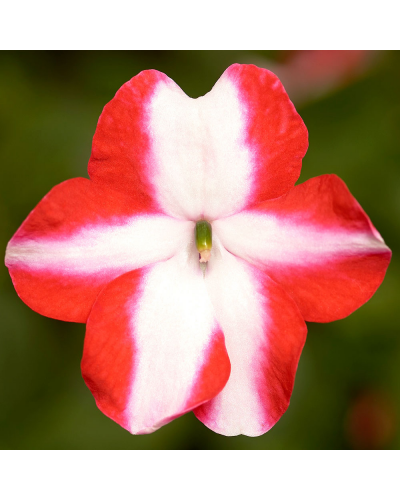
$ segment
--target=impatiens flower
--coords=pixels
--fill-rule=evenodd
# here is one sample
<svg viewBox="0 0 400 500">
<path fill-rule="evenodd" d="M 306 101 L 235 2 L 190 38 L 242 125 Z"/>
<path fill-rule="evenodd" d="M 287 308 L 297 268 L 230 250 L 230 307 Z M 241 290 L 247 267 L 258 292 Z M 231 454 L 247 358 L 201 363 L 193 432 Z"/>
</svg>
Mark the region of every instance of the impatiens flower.
<svg viewBox="0 0 400 500">
<path fill-rule="evenodd" d="M 288 408 L 298 362 L 306 337 L 306 321 L 327 322 L 343 318 L 367 301 L 382 281 L 392 253 L 342 180 L 334 175 L 324 175 L 295 186 L 308 145 L 307 130 L 276 75 L 253 65 L 229 66 L 209 94 L 191 100 L 171 79 L 156 70 L 143 71 L 124 85 L 100 115 L 88 168 L 90 179 L 74 178 L 53 188 L 30 214 L 7 246 L 6 262 L 18 295 L 35 311 L 56 319 L 87 323 L 82 365 L 83 376 L 101 411 L 134 434 L 149 433 L 190 410 L 209 428 L 221 434 L 257 436 L 268 431 Z"/>
</svg>

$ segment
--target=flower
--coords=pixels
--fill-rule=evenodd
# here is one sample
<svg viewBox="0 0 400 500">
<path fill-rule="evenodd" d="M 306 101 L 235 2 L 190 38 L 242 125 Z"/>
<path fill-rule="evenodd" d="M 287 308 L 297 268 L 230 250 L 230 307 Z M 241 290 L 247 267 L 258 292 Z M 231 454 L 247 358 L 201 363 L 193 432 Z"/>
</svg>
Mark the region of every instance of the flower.
<svg viewBox="0 0 400 500">
<path fill-rule="evenodd" d="M 365 75 L 379 60 L 380 55 L 378 51 L 364 50 L 300 50 L 283 52 L 284 58 L 281 62 L 277 63 L 270 61 L 259 59 L 260 65 L 267 67 L 271 70 L 280 78 L 291 98 L 298 106 L 306 102 L 317 99 L 340 88 L 344 87 Z"/>
<path fill-rule="evenodd" d="M 8 244 L 5 259 L 18 295 L 34 310 L 51 318 L 87 323 L 81 373 L 102 412 L 133 433 L 149 433 L 190 410 L 209 428 L 224 435 L 260 435 L 271 429 L 288 407 L 300 355 L 306 338 L 306 321 L 327 322 L 345 317 L 369 299 L 382 281 L 392 254 L 358 203 L 338 177 L 326 174 L 294 187 L 308 143 L 306 128 L 275 74 L 255 66 L 235 64 L 226 70 L 209 94 L 192 100 L 167 76 L 154 70 L 144 71 L 125 84 L 102 112 L 93 141 L 88 178 L 75 178 L 53 188 L 30 214 Z"/>
</svg>

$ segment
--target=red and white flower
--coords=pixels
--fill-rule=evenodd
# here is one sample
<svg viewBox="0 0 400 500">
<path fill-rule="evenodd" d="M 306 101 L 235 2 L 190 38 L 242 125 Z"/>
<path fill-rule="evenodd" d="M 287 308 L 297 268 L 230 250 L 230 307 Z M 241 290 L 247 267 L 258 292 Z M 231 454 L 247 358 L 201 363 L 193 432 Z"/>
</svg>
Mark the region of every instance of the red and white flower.
<svg viewBox="0 0 400 500">
<path fill-rule="evenodd" d="M 125 84 L 102 112 L 93 141 L 88 178 L 74 178 L 53 188 L 30 214 L 7 246 L 6 262 L 18 295 L 35 311 L 56 319 L 87 323 L 81 373 L 102 411 L 132 433 L 149 433 L 191 409 L 207 427 L 222 434 L 257 436 L 269 430 L 287 409 L 301 352 L 306 336 L 305 320 L 324 322 L 343 318 L 367 301 L 381 283 L 392 254 L 343 181 L 333 175 L 320 176 L 294 187 L 308 143 L 306 128 L 275 74 L 251 65 L 233 65 L 227 69 L 209 94 L 191 100 L 171 79 L 156 70 L 144 71 Z M 193 231 L 199 219 L 211 222 L 214 241 L 205 273 L 200 264 Z"/>
</svg>

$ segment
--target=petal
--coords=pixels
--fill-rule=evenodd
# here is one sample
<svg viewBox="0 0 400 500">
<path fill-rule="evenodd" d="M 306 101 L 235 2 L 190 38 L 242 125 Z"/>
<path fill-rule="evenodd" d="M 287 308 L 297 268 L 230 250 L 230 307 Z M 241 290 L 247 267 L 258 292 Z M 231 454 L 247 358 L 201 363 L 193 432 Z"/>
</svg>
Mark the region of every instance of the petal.
<svg viewBox="0 0 400 500">
<path fill-rule="evenodd" d="M 327 175 L 314 178 L 296 187 L 285 196 L 260 204 L 254 208 L 213 224 L 213 228 L 229 251 L 264 269 L 272 279 L 283 286 L 296 302 L 306 321 L 327 322 L 343 318 L 365 303 L 374 293 L 383 279 L 391 257 L 391 252 L 361 207 L 351 194 L 343 181 L 334 175 Z"/>
<path fill-rule="evenodd" d="M 287 409 L 293 387 L 295 375 L 299 359 L 306 337 L 306 325 L 295 303 L 280 286 L 275 283 L 262 271 L 230 254 L 221 247 L 216 247 L 210 260 L 206 281 L 217 319 L 224 333 L 226 345 L 232 368 L 230 377 L 225 387 L 215 398 L 195 409 L 195 415 L 208 427 L 216 432 L 229 436 L 243 434 L 250 436 L 258 436 L 269 430 Z"/>
<path fill-rule="evenodd" d="M 148 116 L 150 104 L 158 87 L 173 83 L 167 76 L 160 72 L 153 70 L 147 70 L 142 72 L 121 87 L 113 99 L 105 106 L 99 119 L 93 140 L 91 157 L 89 161 L 88 170 L 91 179 L 102 184 L 134 196 L 145 210 L 154 210 L 155 206 L 153 187 L 149 180 L 149 172 L 151 157 L 151 133 Z"/>
<path fill-rule="evenodd" d="M 212 308 L 198 264 L 182 253 L 170 260 L 127 273 L 110 283 L 100 294 L 88 319 L 82 363 L 82 372 L 86 383 L 92 392 L 101 411 L 134 434 L 149 433 L 218 394 L 229 379 L 230 364 L 225 347 L 223 334 L 215 320 Z"/>
<path fill-rule="evenodd" d="M 6 260 L 16 291 L 24 302 L 34 310 L 46 316 L 67 321 L 85 322 L 99 291 L 114 278 L 128 271 L 172 256 L 193 231 L 193 223 L 180 221 L 155 213 L 144 213 L 137 201 L 121 193 L 105 188 L 86 179 L 78 178 L 64 182 L 52 189 L 29 215 L 7 246 Z"/>
<path fill-rule="evenodd" d="M 111 185 L 115 188 L 141 197 L 146 207 L 156 206 L 169 215 L 193 220 L 204 218 L 211 220 L 237 212 L 250 203 L 281 195 L 293 186 L 300 173 L 301 161 L 307 149 L 307 130 L 276 76 L 266 70 L 250 65 L 232 65 L 220 78 L 210 93 L 197 99 L 191 99 L 171 80 L 163 74 L 152 70 L 143 72 L 125 84 L 103 111 L 94 137 L 92 155 L 89 165 L 91 179 Z"/>
<path fill-rule="evenodd" d="M 238 92 L 240 102 L 245 114 L 245 135 L 246 147 L 251 153 L 252 169 L 251 178 L 252 182 L 251 203 L 256 203 L 269 199 L 279 197 L 291 189 L 300 175 L 302 160 L 308 148 L 308 133 L 305 125 L 288 96 L 278 77 L 271 72 L 253 65 L 240 65 L 236 64 L 228 68 L 225 73 L 227 77 L 235 86 Z"/>
</svg>

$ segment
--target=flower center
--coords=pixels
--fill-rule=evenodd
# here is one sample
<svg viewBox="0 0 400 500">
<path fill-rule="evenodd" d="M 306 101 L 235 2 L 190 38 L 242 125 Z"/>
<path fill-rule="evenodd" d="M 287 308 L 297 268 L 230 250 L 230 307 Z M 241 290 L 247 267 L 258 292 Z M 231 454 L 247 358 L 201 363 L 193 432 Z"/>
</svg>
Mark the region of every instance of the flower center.
<svg viewBox="0 0 400 500">
<path fill-rule="evenodd" d="M 196 246 L 199 253 L 199 263 L 207 263 L 209 260 L 211 255 L 212 241 L 212 229 L 211 224 L 205 220 L 201 220 L 196 222 L 195 231 L 195 236 Z"/>
</svg>

